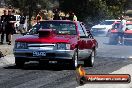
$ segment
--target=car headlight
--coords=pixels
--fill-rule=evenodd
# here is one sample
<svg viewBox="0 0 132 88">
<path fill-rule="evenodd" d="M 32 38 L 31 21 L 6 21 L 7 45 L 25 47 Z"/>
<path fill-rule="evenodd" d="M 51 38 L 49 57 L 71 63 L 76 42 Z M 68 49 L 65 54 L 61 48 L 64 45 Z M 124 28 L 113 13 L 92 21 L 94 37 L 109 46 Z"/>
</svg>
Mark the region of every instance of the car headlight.
<svg viewBox="0 0 132 88">
<path fill-rule="evenodd" d="M 70 48 L 70 44 L 61 43 L 57 43 L 59 44 L 56 44 L 58 50 L 69 50 Z"/>
<path fill-rule="evenodd" d="M 19 42 L 15 42 L 15 48 L 18 49 L 27 49 L 27 43 Z"/>
</svg>

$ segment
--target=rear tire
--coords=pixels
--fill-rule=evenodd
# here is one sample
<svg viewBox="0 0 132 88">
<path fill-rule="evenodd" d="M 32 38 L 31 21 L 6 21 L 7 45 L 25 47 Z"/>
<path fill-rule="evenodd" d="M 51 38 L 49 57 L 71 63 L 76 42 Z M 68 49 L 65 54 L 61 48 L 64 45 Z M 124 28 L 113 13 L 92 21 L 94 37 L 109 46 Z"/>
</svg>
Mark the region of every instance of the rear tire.
<svg viewBox="0 0 132 88">
<path fill-rule="evenodd" d="M 24 65 L 25 61 L 23 60 L 20 59 L 22 58 L 15 58 L 15 62 L 16 66 L 17 67 L 21 68 L 25 66 Z"/>
<path fill-rule="evenodd" d="M 91 54 L 88 58 L 88 60 L 87 58 L 84 62 L 84 66 L 89 67 L 93 67 L 94 63 L 95 55 L 95 50 L 93 50 Z"/>
</svg>

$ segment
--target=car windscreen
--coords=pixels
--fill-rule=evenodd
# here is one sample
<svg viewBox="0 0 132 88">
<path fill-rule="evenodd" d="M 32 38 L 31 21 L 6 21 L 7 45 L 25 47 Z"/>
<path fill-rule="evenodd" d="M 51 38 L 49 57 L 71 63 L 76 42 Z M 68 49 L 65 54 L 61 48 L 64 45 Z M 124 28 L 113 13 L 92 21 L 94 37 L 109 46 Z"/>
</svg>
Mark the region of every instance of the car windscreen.
<svg viewBox="0 0 132 88">
<path fill-rule="evenodd" d="M 36 32 L 40 29 L 55 29 L 57 34 L 63 34 L 76 35 L 76 28 L 75 23 L 71 22 L 67 22 L 53 21 L 43 21 L 33 26 L 29 34 L 33 34 L 38 33 Z"/>
<path fill-rule="evenodd" d="M 115 23 L 112 28 L 112 29 L 116 29 L 119 28 L 120 23 Z"/>
<path fill-rule="evenodd" d="M 132 24 L 126 24 L 127 31 L 128 30 L 132 30 Z"/>
<path fill-rule="evenodd" d="M 99 24 L 101 25 L 110 25 L 114 23 L 114 21 L 104 21 Z"/>
</svg>

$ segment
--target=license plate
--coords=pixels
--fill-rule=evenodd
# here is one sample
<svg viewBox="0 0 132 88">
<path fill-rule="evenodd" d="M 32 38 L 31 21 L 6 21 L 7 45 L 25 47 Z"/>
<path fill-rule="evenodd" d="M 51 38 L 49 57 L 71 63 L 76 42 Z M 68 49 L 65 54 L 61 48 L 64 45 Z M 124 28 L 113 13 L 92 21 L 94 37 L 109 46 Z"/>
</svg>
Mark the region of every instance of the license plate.
<svg viewBox="0 0 132 88">
<path fill-rule="evenodd" d="M 33 51 L 33 56 L 46 56 L 46 52 L 40 51 Z"/>
<path fill-rule="evenodd" d="M 56 61 L 49 61 L 49 63 L 50 63 L 54 64 L 58 62 Z"/>
</svg>

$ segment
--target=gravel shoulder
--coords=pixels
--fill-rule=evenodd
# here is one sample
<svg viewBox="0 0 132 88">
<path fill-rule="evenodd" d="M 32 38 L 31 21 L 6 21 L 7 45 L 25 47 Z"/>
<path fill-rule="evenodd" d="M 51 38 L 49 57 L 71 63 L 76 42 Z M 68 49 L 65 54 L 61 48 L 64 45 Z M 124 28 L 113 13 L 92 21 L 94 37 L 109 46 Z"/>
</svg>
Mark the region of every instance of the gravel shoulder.
<svg viewBox="0 0 132 88">
<path fill-rule="evenodd" d="M 0 44 L 0 54 L 1 52 L 4 56 L 8 55 L 13 54 L 14 43 L 16 38 L 23 36 L 19 34 L 14 34 L 13 37 L 11 46 L 10 44 L 9 46 L 6 42 L 5 40 L 3 45 Z M 1 38 L 1 33 L 0 35 L 0 40 Z M 0 57 L 1 59 L 1 54 Z M 5 37 L 4 39 L 6 39 Z"/>
<path fill-rule="evenodd" d="M 4 56 L 8 55 L 13 54 L 13 45 L 0 45 L 0 54 L 1 52 L 3 56 Z M 0 56 L 1 58 L 1 54 Z"/>
</svg>

